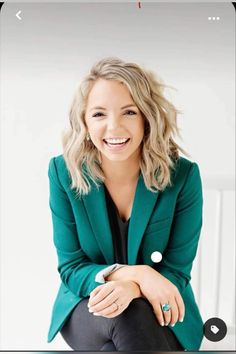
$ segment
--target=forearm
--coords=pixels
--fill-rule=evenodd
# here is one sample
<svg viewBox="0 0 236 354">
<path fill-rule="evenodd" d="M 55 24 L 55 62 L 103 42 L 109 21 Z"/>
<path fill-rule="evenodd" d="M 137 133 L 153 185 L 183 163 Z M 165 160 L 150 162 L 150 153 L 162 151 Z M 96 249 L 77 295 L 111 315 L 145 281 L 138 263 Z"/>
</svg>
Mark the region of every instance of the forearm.
<svg viewBox="0 0 236 354">
<path fill-rule="evenodd" d="M 125 280 L 137 282 L 138 286 L 144 273 L 145 265 L 127 265 L 113 272 L 106 277 L 105 278 L 106 281 L 110 281 Z"/>
<path fill-rule="evenodd" d="M 138 288 L 137 293 L 137 297 L 141 297 L 145 298 L 145 297 L 142 293 L 140 288 L 141 278 L 145 276 L 145 272 L 148 266 L 144 265 L 127 265 L 113 272 L 106 277 L 105 278 L 106 281 L 114 281 L 123 280 L 132 281 L 136 283 Z"/>
</svg>

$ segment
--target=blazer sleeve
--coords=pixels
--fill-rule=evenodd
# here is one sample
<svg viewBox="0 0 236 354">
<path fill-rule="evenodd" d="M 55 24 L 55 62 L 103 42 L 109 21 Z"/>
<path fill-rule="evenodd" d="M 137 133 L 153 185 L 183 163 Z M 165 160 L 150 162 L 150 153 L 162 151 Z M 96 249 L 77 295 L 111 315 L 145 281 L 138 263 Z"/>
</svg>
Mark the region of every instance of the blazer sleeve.
<svg viewBox="0 0 236 354">
<path fill-rule="evenodd" d="M 74 216 L 71 204 L 68 196 L 58 177 L 58 173 L 55 160 L 55 156 L 50 160 L 48 169 L 49 185 L 49 204 L 51 211 L 53 230 L 53 242 L 55 246 L 58 258 L 58 265 L 57 269 L 60 275 L 61 280 L 68 289 L 76 296 L 85 297 L 89 296 L 90 292 L 100 284 L 95 281 L 96 274 L 103 269 L 107 268 L 108 264 L 94 264 L 85 254 L 80 245 L 77 231 L 77 227 Z"/>
<path fill-rule="evenodd" d="M 198 166 L 196 163 L 192 163 L 183 186 L 180 191 L 177 198 L 174 216 L 171 228 L 169 240 L 161 262 L 156 266 L 156 270 L 176 285 L 180 293 L 184 291 L 191 278 L 191 272 L 193 261 L 196 255 L 202 224 L 202 211 L 203 203 L 202 186 L 200 174 Z"/>
<path fill-rule="evenodd" d="M 127 265 L 125 264 L 121 264 L 115 263 L 102 270 L 96 274 L 95 280 L 100 283 L 105 283 L 106 281 L 106 277 L 115 271 Z"/>
</svg>

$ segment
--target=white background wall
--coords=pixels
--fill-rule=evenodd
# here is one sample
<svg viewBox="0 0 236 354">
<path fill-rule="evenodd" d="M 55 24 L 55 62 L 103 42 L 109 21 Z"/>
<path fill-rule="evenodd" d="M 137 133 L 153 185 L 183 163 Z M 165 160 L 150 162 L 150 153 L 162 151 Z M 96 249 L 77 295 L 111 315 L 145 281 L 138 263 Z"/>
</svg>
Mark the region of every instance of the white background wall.
<svg viewBox="0 0 236 354">
<path fill-rule="evenodd" d="M 234 156 L 234 97 L 235 93 L 234 72 L 234 44 L 235 38 L 233 5 L 224 3 L 212 4 L 173 4 L 145 3 L 140 10 L 135 3 L 82 4 L 5 4 L 1 14 L 1 212 L 1 221 L 0 346 L 0 350 L 59 350 L 70 349 L 58 335 L 52 343 L 46 343 L 52 306 L 59 283 L 56 254 L 53 244 L 51 218 L 48 202 L 48 186 L 47 171 L 49 158 L 62 152 L 60 137 L 63 128 L 67 125 L 69 108 L 76 87 L 95 61 L 105 56 L 117 56 L 125 60 L 136 62 L 155 71 L 167 84 L 175 87 L 177 91 L 167 92 L 168 97 L 185 113 L 178 118 L 183 140 L 181 144 L 191 155 L 191 159 L 199 164 L 203 180 L 214 178 L 234 180 L 235 167 Z M 22 21 L 18 20 L 14 14 L 21 9 Z M 208 16 L 220 16 L 220 21 L 208 20 Z"/>
</svg>

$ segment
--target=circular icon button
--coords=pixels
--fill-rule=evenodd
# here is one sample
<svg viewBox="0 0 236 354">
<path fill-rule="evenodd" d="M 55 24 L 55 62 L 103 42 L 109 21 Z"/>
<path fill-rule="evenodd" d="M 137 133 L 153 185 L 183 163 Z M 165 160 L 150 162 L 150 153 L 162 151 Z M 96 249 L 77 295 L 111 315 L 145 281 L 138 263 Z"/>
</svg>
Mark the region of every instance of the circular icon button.
<svg viewBox="0 0 236 354">
<path fill-rule="evenodd" d="M 155 263 L 157 263 L 161 261 L 162 259 L 162 254 L 158 251 L 154 251 L 151 255 L 151 260 Z"/>
<path fill-rule="evenodd" d="M 225 323 L 222 319 L 218 318 L 214 317 L 216 318 L 211 318 L 206 321 L 204 325 L 204 334 L 207 339 L 213 342 L 217 342 L 223 339 L 226 335 L 227 331 L 227 327 Z"/>
</svg>

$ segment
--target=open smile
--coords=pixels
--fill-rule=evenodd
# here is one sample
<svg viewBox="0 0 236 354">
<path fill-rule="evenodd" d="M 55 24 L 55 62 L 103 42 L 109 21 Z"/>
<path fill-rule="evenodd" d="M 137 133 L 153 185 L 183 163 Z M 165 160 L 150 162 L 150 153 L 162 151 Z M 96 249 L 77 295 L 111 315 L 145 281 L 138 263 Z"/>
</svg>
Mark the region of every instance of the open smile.
<svg viewBox="0 0 236 354">
<path fill-rule="evenodd" d="M 130 140 L 130 138 L 124 138 L 122 139 L 103 139 L 104 142 L 107 147 L 111 150 L 117 151 L 123 149 L 125 147 L 126 147 Z"/>
</svg>

